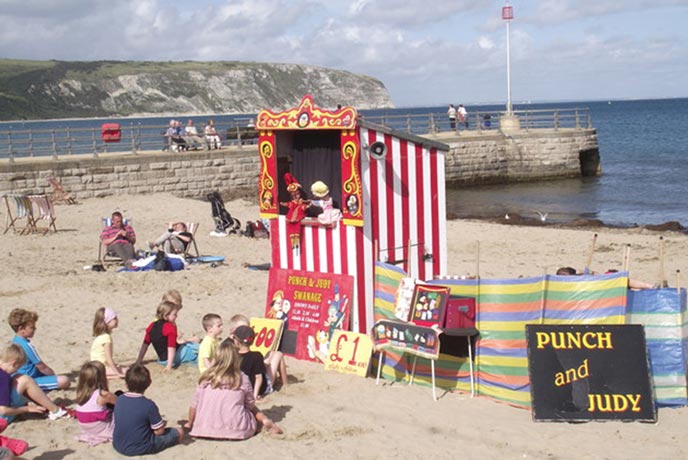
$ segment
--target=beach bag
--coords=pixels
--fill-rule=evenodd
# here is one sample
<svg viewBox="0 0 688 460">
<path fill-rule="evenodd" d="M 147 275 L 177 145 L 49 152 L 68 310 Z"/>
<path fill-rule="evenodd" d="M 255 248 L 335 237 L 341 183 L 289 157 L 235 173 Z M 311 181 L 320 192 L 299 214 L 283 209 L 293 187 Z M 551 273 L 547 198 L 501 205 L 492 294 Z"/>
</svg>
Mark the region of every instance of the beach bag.
<svg viewBox="0 0 688 460">
<path fill-rule="evenodd" d="M 152 269 L 156 271 L 167 271 L 170 269 L 168 261 L 166 255 L 163 251 L 158 251 L 155 258 L 153 262 Z"/>
<path fill-rule="evenodd" d="M 242 233 L 242 235 L 247 237 L 254 238 L 269 238 L 269 233 L 265 225 L 260 219 L 256 221 L 247 221 L 245 229 Z"/>
</svg>

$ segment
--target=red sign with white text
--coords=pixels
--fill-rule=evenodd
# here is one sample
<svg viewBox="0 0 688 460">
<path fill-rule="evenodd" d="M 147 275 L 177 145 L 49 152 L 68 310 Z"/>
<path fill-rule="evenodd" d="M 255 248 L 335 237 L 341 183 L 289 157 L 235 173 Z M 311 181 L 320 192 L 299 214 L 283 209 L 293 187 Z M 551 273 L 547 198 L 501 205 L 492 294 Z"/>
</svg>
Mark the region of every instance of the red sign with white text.
<svg viewBox="0 0 688 460">
<path fill-rule="evenodd" d="M 269 275 L 266 317 L 285 321 L 280 351 L 299 359 L 321 362 L 326 360 L 330 342 L 336 329 L 349 330 L 350 304 L 353 292 L 353 276 L 272 268 Z"/>
</svg>

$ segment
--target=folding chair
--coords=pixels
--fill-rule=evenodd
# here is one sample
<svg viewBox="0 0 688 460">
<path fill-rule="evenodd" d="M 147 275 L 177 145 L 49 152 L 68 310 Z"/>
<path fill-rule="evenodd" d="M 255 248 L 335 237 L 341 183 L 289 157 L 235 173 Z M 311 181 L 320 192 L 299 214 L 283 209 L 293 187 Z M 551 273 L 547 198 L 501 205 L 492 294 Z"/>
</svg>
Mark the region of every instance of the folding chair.
<svg viewBox="0 0 688 460">
<path fill-rule="evenodd" d="M 186 249 L 184 255 L 185 258 L 192 258 L 191 249 L 192 244 L 196 257 L 200 257 L 200 253 L 197 246 L 196 239 L 196 232 L 198 228 L 199 224 L 196 222 L 184 222 L 187 228 L 187 232 L 191 234 L 192 238 L 190 242 L 186 245 Z"/>
<path fill-rule="evenodd" d="M 65 191 L 62 186 L 60 182 L 54 177 L 49 177 L 47 180 L 52 187 L 52 192 L 50 198 L 50 200 L 53 204 L 61 202 L 64 202 L 70 205 L 72 204 L 76 204 L 76 200 L 70 193 Z"/>
<path fill-rule="evenodd" d="M 51 202 L 45 194 L 39 195 L 28 195 L 27 197 L 30 202 L 32 209 L 30 216 L 30 231 L 35 232 L 42 231 L 45 236 L 51 228 L 57 233 L 55 222 L 56 218 L 54 208 Z M 43 229 L 38 227 L 38 223 L 41 219 L 47 221 L 47 226 Z"/>
<path fill-rule="evenodd" d="M 98 260 L 101 264 L 110 263 L 119 263 L 123 262 L 119 256 L 112 254 L 108 252 L 99 235 Z M 112 225 L 112 217 L 104 217 L 101 219 L 102 223 L 102 230 Z M 123 225 L 131 224 L 132 219 L 123 218 Z"/>
<path fill-rule="evenodd" d="M 16 234 L 19 229 L 16 224 L 20 219 L 26 219 L 26 223 L 25 227 L 21 228 L 20 234 L 29 233 L 32 229 L 33 218 L 32 217 L 32 206 L 27 196 L 16 194 L 7 194 L 3 196 L 7 210 L 4 234 L 12 227 Z"/>
</svg>

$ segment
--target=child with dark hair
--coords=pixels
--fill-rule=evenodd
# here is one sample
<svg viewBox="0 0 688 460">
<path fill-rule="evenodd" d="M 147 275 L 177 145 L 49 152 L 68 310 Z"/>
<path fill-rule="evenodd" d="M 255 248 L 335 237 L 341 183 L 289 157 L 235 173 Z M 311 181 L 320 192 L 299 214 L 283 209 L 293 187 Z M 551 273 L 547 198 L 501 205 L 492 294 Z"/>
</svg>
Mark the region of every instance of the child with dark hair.
<svg viewBox="0 0 688 460">
<path fill-rule="evenodd" d="M 260 397 L 269 393 L 268 380 L 266 374 L 266 369 L 263 356 L 259 351 L 251 351 L 249 347 L 253 342 L 255 334 L 252 328 L 248 326 L 243 325 L 236 328 L 232 334 L 232 338 L 237 348 L 241 361 L 240 368 L 243 373 L 247 375 L 253 388 L 253 395 L 256 400 Z"/>
<path fill-rule="evenodd" d="M 157 406 L 153 401 L 145 397 L 144 393 L 152 382 L 148 369 L 142 365 L 136 364 L 127 370 L 125 377 L 125 381 L 129 391 L 118 397 L 114 412 L 115 423 L 113 437 L 113 446 L 118 453 L 128 456 L 154 454 L 180 443 L 183 437 L 182 429 L 166 428 L 166 422 L 162 419 Z"/>
</svg>

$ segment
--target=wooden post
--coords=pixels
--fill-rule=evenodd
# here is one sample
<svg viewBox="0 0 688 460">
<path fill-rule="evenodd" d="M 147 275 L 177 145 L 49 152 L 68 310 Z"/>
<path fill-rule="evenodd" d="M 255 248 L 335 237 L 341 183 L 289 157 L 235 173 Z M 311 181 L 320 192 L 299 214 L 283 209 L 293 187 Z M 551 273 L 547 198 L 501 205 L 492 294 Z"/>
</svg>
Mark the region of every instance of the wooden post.
<svg viewBox="0 0 688 460">
<path fill-rule="evenodd" d="M 628 243 L 624 249 L 624 254 L 622 267 L 623 271 L 627 272 L 629 271 L 630 259 L 630 255 L 631 245 L 629 244 Z"/>
<path fill-rule="evenodd" d="M 676 272 L 676 284 L 677 294 L 679 297 L 679 301 L 680 299 L 680 292 L 681 288 L 680 277 L 680 269 L 677 269 Z"/>
<path fill-rule="evenodd" d="M 476 242 L 476 272 L 475 274 L 476 278 L 480 278 L 480 242 L 478 239 Z"/>
<path fill-rule="evenodd" d="M 588 272 L 590 272 L 590 268 L 592 261 L 593 256 L 595 249 L 596 240 L 598 235 L 599 234 L 595 233 L 592 238 L 591 245 L 586 262 L 585 268 L 586 268 Z"/>
<path fill-rule="evenodd" d="M 662 236 L 660 236 L 659 241 L 659 284 L 660 288 L 664 287 L 665 278 L 664 261 L 664 240 Z"/>
</svg>

